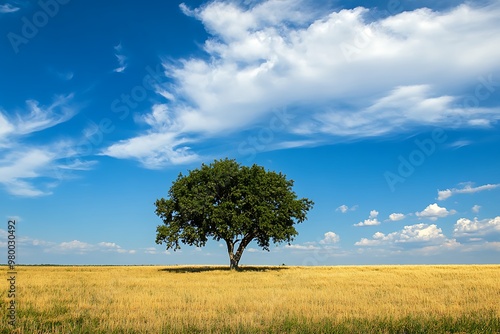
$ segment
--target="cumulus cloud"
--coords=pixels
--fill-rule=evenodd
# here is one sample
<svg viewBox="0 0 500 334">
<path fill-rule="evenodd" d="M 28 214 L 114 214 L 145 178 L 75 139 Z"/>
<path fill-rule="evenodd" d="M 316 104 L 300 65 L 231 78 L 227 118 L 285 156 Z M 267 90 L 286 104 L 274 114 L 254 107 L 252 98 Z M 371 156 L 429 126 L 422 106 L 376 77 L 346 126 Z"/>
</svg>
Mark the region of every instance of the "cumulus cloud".
<svg viewBox="0 0 500 334">
<path fill-rule="evenodd" d="M 456 212 L 457 211 L 453 210 L 448 211 L 447 209 L 443 207 L 438 207 L 440 206 L 435 203 L 427 206 L 423 211 L 415 213 L 417 217 L 425 219 L 436 220 L 439 218 L 443 218 L 456 213 Z"/>
<path fill-rule="evenodd" d="M 329 251 L 338 247 L 334 245 L 340 242 L 340 236 L 334 232 L 330 231 L 324 233 L 323 238 L 317 242 L 318 241 L 310 242 L 306 242 L 302 244 L 295 244 L 285 245 L 285 249 L 289 249 L 299 251 Z"/>
<path fill-rule="evenodd" d="M 472 207 L 472 211 L 475 213 L 478 213 L 480 210 L 481 206 L 477 205 L 475 205 Z"/>
<path fill-rule="evenodd" d="M 330 231 L 324 234 L 324 238 L 320 241 L 320 244 L 334 244 L 339 242 L 340 241 L 340 237 L 335 233 Z"/>
<path fill-rule="evenodd" d="M 389 215 L 389 219 L 392 221 L 396 221 L 403 220 L 406 216 L 404 214 L 400 213 L 393 213 Z"/>
<path fill-rule="evenodd" d="M 353 225 L 355 226 L 373 226 L 380 225 L 380 221 L 377 219 L 379 212 L 375 210 L 372 210 L 370 213 L 369 218 L 363 221 L 356 224 Z"/>
<path fill-rule="evenodd" d="M 96 245 L 100 248 L 101 251 L 114 252 L 121 253 L 134 254 L 137 252 L 134 250 L 128 250 L 124 249 L 120 246 L 115 243 L 111 242 L 101 242 Z"/>
<path fill-rule="evenodd" d="M 441 12 L 423 8 L 376 19 L 369 19 L 370 9 L 361 8 L 338 10 L 315 9 L 308 1 L 283 1 L 269 0 L 244 4 L 231 1 L 214 1 L 194 10 L 181 4 L 182 12 L 199 20 L 210 35 L 202 46 L 207 56 L 164 62 L 165 74 L 173 84 L 168 93 L 169 125 L 159 129 L 155 127 L 112 146 L 103 153 L 118 158 L 139 160 L 146 167 L 189 162 L 197 155 L 196 139 L 229 136 L 268 123 L 276 108 L 290 108 L 292 116 L 285 126 L 274 132 L 272 147 L 282 148 L 281 141 L 310 145 L 312 139 L 325 142 L 334 137 L 369 137 L 404 131 L 416 126 L 427 125 L 446 127 L 483 127 L 497 122 L 500 117 L 500 108 L 496 105 L 475 107 L 466 104 L 467 91 L 473 91 L 478 84 L 483 84 L 483 91 L 497 81 L 489 74 L 499 70 L 500 44 L 500 27 L 497 22 L 500 15 L 500 4 L 493 1 L 484 6 L 465 4 Z M 158 137 L 162 145 L 151 145 Z M 159 157 L 169 155 L 178 156 L 173 159 Z"/>
<path fill-rule="evenodd" d="M 494 217 L 496 218 L 483 220 L 479 221 L 476 217 L 472 220 L 465 218 L 459 218 L 454 226 L 454 236 L 459 237 L 467 237 L 471 238 L 476 237 L 481 237 L 492 234 L 500 234 L 500 216 Z"/>
<path fill-rule="evenodd" d="M 487 190 L 491 190 L 500 187 L 500 184 L 488 184 L 476 187 L 473 187 L 471 183 L 465 183 L 463 187 L 461 188 L 457 188 L 442 190 L 438 190 L 438 200 L 445 200 L 456 194 L 470 194 Z"/>
<path fill-rule="evenodd" d="M 415 225 L 405 226 L 402 230 L 386 234 L 380 232 L 376 232 L 371 239 L 363 238 L 354 244 L 357 246 L 375 246 L 393 244 L 424 243 L 428 244 L 437 243 L 441 243 L 447 239 L 440 228 L 439 228 L 434 224 L 430 225 L 421 223 Z"/>
</svg>

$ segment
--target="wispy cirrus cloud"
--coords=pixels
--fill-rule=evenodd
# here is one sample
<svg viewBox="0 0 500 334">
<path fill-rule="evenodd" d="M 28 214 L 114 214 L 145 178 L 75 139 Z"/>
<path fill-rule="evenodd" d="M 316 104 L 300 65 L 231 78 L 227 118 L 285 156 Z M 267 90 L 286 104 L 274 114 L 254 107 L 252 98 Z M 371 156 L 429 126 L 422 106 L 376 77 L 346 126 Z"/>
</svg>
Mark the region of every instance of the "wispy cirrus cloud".
<svg viewBox="0 0 500 334">
<path fill-rule="evenodd" d="M 5 4 L 0 4 L 0 14 L 11 13 L 16 12 L 21 9 L 20 8 L 12 5 L 12 4 L 7 3 Z"/>
<path fill-rule="evenodd" d="M 483 191 L 496 189 L 496 188 L 500 187 L 500 184 L 488 184 L 480 186 L 474 187 L 472 183 L 470 182 L 463 184 L 463 188 L 455 188 L 443 190 L 438 190 L 438 200 L 442 201 L 447 199 L 457 194 L 471 194 Z"/>
<path fill-rule="evenodd" d="M 168 96 L 169 125 L 161 128 L 152 127 L 144 132 L 111 146 L 102 153 L 117 158 L 138 160 L 146 167 L 157 167 L 189 161 L 197 155 L 197 137 L 205 139 L 228 136 L 237 142 L 237 133 L 266 123 L 276 108 L 290 108 L 293 112 L 293 121 L 274 135 L 273 147 L 283 149 L 279 141 L 309 144 L 312 140 L 342 137 L 364 138 L 405 131 L 422 125 L 458 128 L 485 128 L 500 120 L 500 107 L 496 104 L 471 106 L 465 103 L 468 89 L 473 93 L 477 84 L 483 84 L 482 93 L 494 91 L 499 85 L 493 74 L 499 71 L 500 49 L 493 46 L 500 44 L 500 27 L 497 19 L 500 14 L 500 3 L 493 1 L 475 5 L 468 3 L 439 12 L 424 8 L 370 20 L 370 9 L 317 10 L 307 1 L 282 1 L 268 0 L 244 5 L 231 1 L 214 1 L 193 10 L 181 4 L 182 12 L 199 20 L 210 34 L 202 47 L 208 56 L 164 62 L 165 74 L 173 84 L 167 89 L 161 90 L 163 96 Z M 175 155 L 182 141 L 181 159 L 158 159 L 163 155 Z M 158 137 L 164 145 L 147 145 Z M 365 38 L 362 45 L 355 44 L 361 37 Z"/>
<path fill-rule="evenodd" d="M 127 66 L 126 62 L 127 58 L 123 53 L 123 48 L 121 43 L 120 43 L 114 47 L 116 53 L 115 54 L 116 57 L 118 61 L 118 65 L 120 65 L 112 71 L 119 73 L 120 73 L 124 72 L 127 67 Z"/>
<path fill-rule="evenodd" d="M 0 160 L 0 182 L 10 194 L 18 196 L 32 197 L 44 195 L 50 193 L 36 187 L 30 180 L 32 180 L 42 176 L 45 170 L 55 158 L 54 154 L 48 150 L 34 148 L 21 152 L 17 151 L 8 153 L 4 158 Z"/>
<path fill-rule="evenodd" d="M 10 143 L 15 143 L 14 139 L 20 136 L 26 135 L 53 127 L 70 119 L 77 113 L 76 109 L 70 106 L 70 102 L 73 98 L 72 94 L 65 96 L 57 96 L 49 106 L 40 106 L 39 102 L 35 100 L 26 100 L 26 110 L 15 113 L 15 116 L 10 117 L 0 109 L 0 147 L 9 145 L 6 140 Z"/>
<path fill-rule="evenodd" d="M 170 164 L 183 164 L 198 160 L 199 156 L 191 151 L 186 144 L 194 141 L 180 137 L 181 132 L 171 117 L 171 112 L 169 108 L 166 104 L 157 104 L 152 107 L 152 112 L 138 120 L 150 126 L 150 130 L 145 134 L 129 139 L 123 140 L 108 147 L 101 152 L 102 155 L 106 155 L 121 159 L 137 159 L 144 167 L 152 169 L 157 169 Z"/>
<path fill-rule="evenodd" d="M 27 139 L 33 134 L 52 128 L 71 119 L 77 113 L 77 109 L 71 105 L 72 95 L 56 97 L 49 106 L 43 106 L 37 101 L 29 99 L 26 103 L 26 111 L 10 114 L 0 111 L 0 152 L 2 156 L 0 160 L 0 183 L 7 192 L 15 196 L 28 197 L 34 197 L 46 195 L 50 195 L 54 186 L 67 176 L 69 170 L 88 170 L 94 165 L 96 161 L 85 161 L 78 159 L 78 153 L 75 149 L 76 142 L 69 140 L 63 140 L 59 139 L 45 144 L 36 144 Z M 41 178 L 45 181 L 38 182 Z"/>
</svg>

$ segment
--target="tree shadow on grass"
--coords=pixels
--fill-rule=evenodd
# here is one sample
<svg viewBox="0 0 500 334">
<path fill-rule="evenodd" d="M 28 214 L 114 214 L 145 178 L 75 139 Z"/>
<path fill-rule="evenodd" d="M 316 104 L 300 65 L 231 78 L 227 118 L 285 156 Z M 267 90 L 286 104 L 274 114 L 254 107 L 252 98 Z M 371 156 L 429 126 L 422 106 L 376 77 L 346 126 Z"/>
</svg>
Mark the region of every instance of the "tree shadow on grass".
<svg viewBox="0 0 500 334">
<path fill-rule="evenodd" d="M 193 273 L 215 271 L 230 271 L 229 266 L 173 266 L 164 268 L 158 270 L 160 271 L 176 273 Z M 289 268 L 285 266 L 240 266 L 239 269 L 234 271 L 243 272 L 257 272 L 278 271 L 285 270 Z"/>
</svg>

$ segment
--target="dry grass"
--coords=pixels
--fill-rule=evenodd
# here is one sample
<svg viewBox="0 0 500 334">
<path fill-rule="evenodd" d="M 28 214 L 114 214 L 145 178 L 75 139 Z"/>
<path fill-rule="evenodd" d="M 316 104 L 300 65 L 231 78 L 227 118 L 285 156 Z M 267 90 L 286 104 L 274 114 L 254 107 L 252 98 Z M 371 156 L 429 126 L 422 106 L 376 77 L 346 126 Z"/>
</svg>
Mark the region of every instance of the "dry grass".
<svg viewBox="0 0 500 334">
<path fill-rule="evenodd" d="M 157 267 L 153 266 L 127 267 L 100 267 L 96 266 L 72 267 L 48 267 L 26 266 L 17 267 L 18 333 L 117 333 L 236 332 L 295 333 L 340 332 L 406 333 L 459 332 L 500 333 L 500 265 L 486 266 L 400 266 L 338 267 L 244 267 L 242 272 L 232 272 L 223 267 Z M 2 288 L 1 327 L 4 333 L 9 333 L 6 317 L 7 293 Z M 3 277 L 8 276 L 3 266 Z"/>
</svg>

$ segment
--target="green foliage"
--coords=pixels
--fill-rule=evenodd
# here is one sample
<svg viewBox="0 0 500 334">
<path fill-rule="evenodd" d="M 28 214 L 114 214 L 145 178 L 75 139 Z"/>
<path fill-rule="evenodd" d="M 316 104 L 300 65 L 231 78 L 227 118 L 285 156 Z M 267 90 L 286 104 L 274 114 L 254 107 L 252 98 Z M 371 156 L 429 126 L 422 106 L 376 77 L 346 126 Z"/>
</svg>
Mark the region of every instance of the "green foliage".
<svg viewBox="0 0 500 334">
<path fill-rule="evenodd" d="M 262 249 L 269 250 L 270 243 L 291 242 L 297 234 L 294 224 L 305 221 L 307 212 L 313 207 L 313 202 L 306 198 L 298 199 L 292 188 L 294 180 L 287 180 L 284 174 L 265 170 L 262 166 L 254 165 L 250 167 L 240 165 L 234 160 L 224 159 L 191 171 L 187 176 L 180 174 L 168 192 L 169 198 L 156 200 L 156 213 L 165 223 L 157 227 L 156 244 L 166 244 L 167 249 L 180 249 L 180 243 L 200 247 L 204 246 L 210 237 L 217 241 L 224 240 L 227 244 L 231 267 L 237 267 L 241 255 L 246 246 L 254 239 Z M 237 252 L 233 251 L 238 244 Z"/>
</svg>

